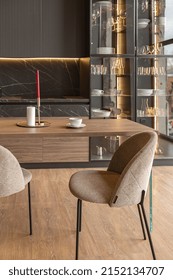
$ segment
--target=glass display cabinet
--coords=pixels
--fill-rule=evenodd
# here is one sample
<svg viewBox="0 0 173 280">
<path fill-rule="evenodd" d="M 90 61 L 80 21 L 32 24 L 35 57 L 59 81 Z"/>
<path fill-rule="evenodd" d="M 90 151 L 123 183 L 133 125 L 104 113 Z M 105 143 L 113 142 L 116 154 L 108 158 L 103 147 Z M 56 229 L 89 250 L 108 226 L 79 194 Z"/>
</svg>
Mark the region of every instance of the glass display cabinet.
<svg viewBox="0 0 173 280">
<path fill-rule="evenodd" d="M 136 72 L 137 76 L 136 83 L 136 120 L 139 122 L 152 127 L 159 132 L 159 141 L 155 157 L 156 159 L 173 158 L 172 140 L 173 138 L 173 28 L 172 30 L 173 22 L 172 12 L 173 10 L 173 1 L 169 0 L 139 0 L 137 4 L 136 35 L 137 33 L 136 48 L 137 51 L 136 56 Z"/>
<path fill-rule="evenodd" d="M 134 78 L 135 74 L 135 40 L 134 23 L 135 18 L 134 14 L 135 8 L 135 2 L 126 0 L 110 1 L 101 1 L 91 0 L 90 3 L 90 81 L 90 118 L 122 118 L 135 119 L 135 82 Z M 117 148 L 121 140 L 119 136 L 115 137 L 96 138 L 91 138 L 91 160 L 110 160 L 110 159 Z"/>
<path fill-rule="evenodd" d="M 155 158 L 160 160 L 165 159 L 173 159 L 173 151 L 172 147 L 173 135 L 173 28 L 173 18 L 172 14 L 173 10 L 173 0 L 141 0 L 137 1 L 125 0 L 100 1 L 90 0 L 90 108 L 90 118 L 126 118 L 134 120 L 157 130 L 159 134 L 159 140 Z M 91 160 L 99 160 L 110 159 L 113 153 L 121 141 L 120 137 L 112 138 L 107 138 L 103 139 L 91 139 Z"/>
</svg>

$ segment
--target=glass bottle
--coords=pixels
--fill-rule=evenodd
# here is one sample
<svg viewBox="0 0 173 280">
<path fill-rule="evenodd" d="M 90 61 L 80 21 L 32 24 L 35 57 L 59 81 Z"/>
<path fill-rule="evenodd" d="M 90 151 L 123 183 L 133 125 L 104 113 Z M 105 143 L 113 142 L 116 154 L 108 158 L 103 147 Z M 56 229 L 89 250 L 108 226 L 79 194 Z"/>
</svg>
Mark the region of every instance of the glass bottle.
<svg viewBox="0 0 173 280">
<path fill-rule="evenodd" d="M 149 106 L 148 103 L 148 98 L 144 99 L 146 98 L 142 98 L 141 103 L 141 116 L 146 116 L 148 113 Z"/>
</svg>

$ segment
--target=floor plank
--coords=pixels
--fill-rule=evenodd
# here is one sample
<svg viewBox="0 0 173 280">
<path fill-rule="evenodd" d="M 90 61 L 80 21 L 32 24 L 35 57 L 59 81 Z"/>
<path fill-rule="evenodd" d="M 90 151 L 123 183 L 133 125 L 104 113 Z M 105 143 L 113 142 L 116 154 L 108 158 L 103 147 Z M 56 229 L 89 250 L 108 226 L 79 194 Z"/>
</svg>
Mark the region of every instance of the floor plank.
<svg viewBox="0 0 173 280">
<path fill-rule="evenodd" d="M 33 178 L 31 188 L 33 223 L 33 235 L 29 236 L 28 206 L 27 199 L 27 189 L 17 194 L 10 197 L 0 199 L 0 259 L 58 259 L 62 259 L 67 260 L 74 259 L 75 249 L 75 232 L 76 210 L 76 198 L 72 196 L 68 188 L 68 182 L 71 175 L 80 169 L 50 169 L 46 170 L 31 170 L 33 174 Z M 111 208 L 106 205 L 97 205 L 85 202 L 83 205 L 83 216 L 82 231 L 80 239 L 80 259 L 118 259 L 116 260 L 152 259 L 148 241 L 142 240 L 142 233 L 136 206 L 118 209 L 116 208 Z M 173 259 L 173 186 L 172 188 L 173 167 L 153 167 L 153 228 L 152 237 L 155 248 L 157 259 L 164 260 Z M 148 217 L 149 215 L 149 201 L 147 196 L 145 204 Z"/>
</svg>

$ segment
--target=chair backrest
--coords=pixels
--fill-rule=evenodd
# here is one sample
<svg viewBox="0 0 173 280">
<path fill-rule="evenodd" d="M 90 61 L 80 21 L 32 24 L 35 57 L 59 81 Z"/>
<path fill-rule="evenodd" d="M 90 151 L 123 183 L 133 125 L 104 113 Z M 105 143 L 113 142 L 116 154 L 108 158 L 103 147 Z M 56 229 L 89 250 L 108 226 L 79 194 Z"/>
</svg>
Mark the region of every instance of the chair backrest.
<svg viewBox="0 0 173 280">
<path fill-rule="evenodd" d="M 20 191 L 24 189 L 25 187 L 25 183 L 23 174 L 22 170 L 18 161 L 12 153 L 7 149 L 2 146 L 0 146 L 0 197 L 3 197 L 11 195 Z"/>
<path fill-rule="evenodd" d="M 115 153 L 108 167 L 108 171 L 117 172 L 121 175 L 116 186 L 111 198 L 109 205 L 112 207 L 119 207 L 127 205 L 131 205 L 140 203 L 141 199 L 142 190 L 146 191 L 148 187 L 154 157 L 154 153 L 156 148 L 157 140 L 157 134 L 153 131 L 149 132 L 145 132 L 136 134 L 131 137 L 124 142 Z"/>
</svg>

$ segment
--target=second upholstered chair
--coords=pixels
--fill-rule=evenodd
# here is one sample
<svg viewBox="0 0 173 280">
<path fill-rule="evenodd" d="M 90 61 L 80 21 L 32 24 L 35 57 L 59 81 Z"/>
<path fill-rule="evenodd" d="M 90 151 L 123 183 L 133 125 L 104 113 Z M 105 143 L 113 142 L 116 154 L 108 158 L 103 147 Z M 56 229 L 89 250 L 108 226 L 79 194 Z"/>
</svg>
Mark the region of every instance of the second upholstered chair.
<svg viewBox="0 0 173 280">
<path fill-rule="evenodd" d="M 31 207 L 30 186 L 30 182 L 32 178 L 32 176 L 31 172 L 25 169 L 21 168 L 21 167 L 18 161 L 15 157 L 9 150 L 2 146 L 0 146 L 0 197 L 4 197 L 9 196 L 13 194 L 15 194 L 25 189 L 25 187 L 28 183 L 28 195 L 29 215 L 29 219 L 30 235 L 32 235 L 32 222 Z"/>
<path fill-rule="evenodd" d="M 78 197 L 77 206 L 77 217 L 76 240 L 76 259 L 78 259 L 79 233 L 81 230 L 82 206 L 82 201 L 107 204 L 111 207 L 121 207 L 133 205 L 137 205 L 144 238 L 146 240 L 146 236 L 144 226 L 145 225 L 148 236 L 153 259 L 156 259 L 153 245 L 148 225 L 143 203 L 149 182 L 157 140 L 157 134 L 154 132 L 142 132 L 134 135 L 121 144 L 117 151 L 114 154 L 106 171 L 92 170 L 88 170 L 80 171 L 72 175 L 69 184 L 70 190 L 74 196 Z"/>
</svg>

